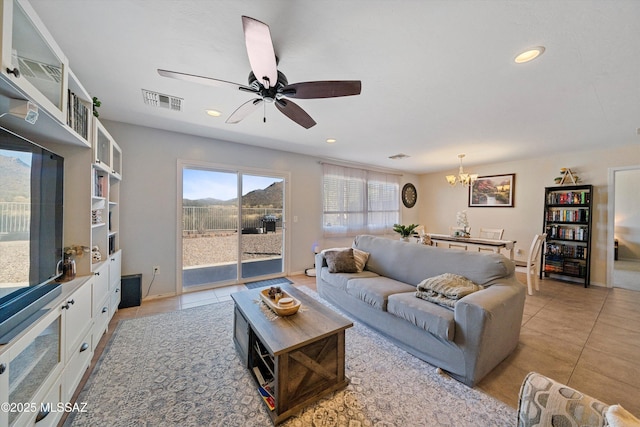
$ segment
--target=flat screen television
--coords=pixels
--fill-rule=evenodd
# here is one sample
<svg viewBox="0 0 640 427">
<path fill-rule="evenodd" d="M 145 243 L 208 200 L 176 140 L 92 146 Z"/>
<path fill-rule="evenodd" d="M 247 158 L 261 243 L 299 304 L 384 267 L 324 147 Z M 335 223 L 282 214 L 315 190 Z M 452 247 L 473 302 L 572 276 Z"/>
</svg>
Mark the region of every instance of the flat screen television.
<svg viewBox="0 0 640 427">
<path fill-rule="evenodd" d="M 12 132 L 0 127 L 0 344 L 7 341 L 3 337 L 10 334 L 12 330 L 38 313 L 43 306 L 60 293 L 59 284 L 54 282 L 62 274 L 63 250 L 63 192 L 64 158 Z"/>
</svg>

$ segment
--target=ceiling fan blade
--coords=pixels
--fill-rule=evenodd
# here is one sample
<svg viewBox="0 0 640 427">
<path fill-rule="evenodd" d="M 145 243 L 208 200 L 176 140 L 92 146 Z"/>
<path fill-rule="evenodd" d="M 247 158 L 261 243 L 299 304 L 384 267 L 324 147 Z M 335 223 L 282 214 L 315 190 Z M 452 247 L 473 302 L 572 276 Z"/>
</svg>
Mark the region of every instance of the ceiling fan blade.
<svg viewBox="0 0 640 427">
<path fill-rule="evenodd" d="M 245 91 L 253 93 L 258 92 L 251 87 L 235 83 L 217 79 L 184 73 L 160 69 L 157 69 L 159 75 L 180 80 L 217 87 L 232 87 L 237 90 Z"/>
<path fill-rule="evenodd" d="M 282 113 L 295 122 L 305 128 L 308 129 L 315 125 L 316 123 L 303 109 L 296 104 L 290 101 L 284 99 L 280 99 L 275 101 L 276 106 Z"/>
<path fill-rule="evenodd" d="M 226 121 L 226 123 L 233 124 L 238 123 L 251 113 L 257 109 L 264 101 L 260 98 L 255 98 L 243 104 L 232 113 Z"/>
<path fill-rule="evenodd" d="M 246 16 L 242 16 L 243 29 L 245 37 L 246 48 L 252 71 L 260 83 L 267 88 L 276 86 L 278 76 L 277 71 L 276 57 L 270 33 L 269 26 L 262 22 Z"/>
<path fill-rule="evenodd" d="M 290 84 L 281 89 L 281 93 L 286 96 L 291 98 L 306 99 L 339 97 L 357 95 L 361 94 L 361 81 L 355 80 L 350 81 L 321 81 L 305 82 Z"/>
</svg>

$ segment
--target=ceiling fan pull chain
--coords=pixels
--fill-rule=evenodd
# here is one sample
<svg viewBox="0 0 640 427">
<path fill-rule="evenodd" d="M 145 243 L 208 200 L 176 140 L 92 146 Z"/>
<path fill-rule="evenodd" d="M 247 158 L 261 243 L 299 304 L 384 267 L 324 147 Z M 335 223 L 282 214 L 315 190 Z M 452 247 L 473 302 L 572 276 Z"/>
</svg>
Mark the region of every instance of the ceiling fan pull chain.
<svg viewBox="0 0 640 427">
<path fill-rule="evenodd" d="M 266 102 L 263 102 L 263 123 L 266 123 Z"/>
</svg>

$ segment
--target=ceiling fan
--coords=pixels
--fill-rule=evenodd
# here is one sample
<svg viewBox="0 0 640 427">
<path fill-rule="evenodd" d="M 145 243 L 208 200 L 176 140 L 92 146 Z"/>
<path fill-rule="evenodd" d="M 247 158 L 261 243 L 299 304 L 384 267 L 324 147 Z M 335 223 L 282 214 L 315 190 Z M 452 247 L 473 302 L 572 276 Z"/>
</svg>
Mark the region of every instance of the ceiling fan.
<svg viewBox="0 0 640 427">
<path fill-rule="evenodd" d="M 244 85 L 213 78 L 160 69 L 156 70 L 162 76 L 219 87 L 230 87 L 238 90 L 255 94 L 257 97 L 243 104 L 231 114 L 225 123 L 238 123 L 264 103 L 274 103 L 283 114 L 301 126 L 307 129 L 317 124 L 303 109 L 287 98 L 309 99 L 339 97 L 361 94 L 361 81 L 357 80 L 337 81 L 314 81 L 289 84 L 285 75 L 277 69 L 277 61 L 270 33 L 269 26 L 262 22 L 246 16 L 242 16 L 243 28 L 247 53 L 252 70 L 249 74 L 248 85 Z"/>
</svg>

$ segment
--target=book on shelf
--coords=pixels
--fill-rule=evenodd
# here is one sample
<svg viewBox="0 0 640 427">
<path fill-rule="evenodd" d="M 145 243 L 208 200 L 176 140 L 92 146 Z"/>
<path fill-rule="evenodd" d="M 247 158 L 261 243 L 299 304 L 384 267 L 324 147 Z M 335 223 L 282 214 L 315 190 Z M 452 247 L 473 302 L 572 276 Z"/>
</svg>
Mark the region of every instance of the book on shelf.
<svg viewBox="0 0 640 427">
<path fill-rule="evenodd" d="M 90 117 L 88 107 L 81 101 L 83 100 L 70 90 L 68 90 L 67 111 L 67 124 L 75 131 L 84 138 L 88 140 L 89 122 Z"/>
<path fill-rule="evenodd" d="M 259 389 L 261 396 L 271 411 L 275 409 L 275 400 L 274 398 L 264 387 L 260 386 Z"/>
<path fill-rule="evenodd" d="M 97 170 L 95 170 L 94 189 L 94 197 L 105 197 L 107 193 L 107 179 L 108 179 L 106 175 L 102 174 Z"/>
</svg>

